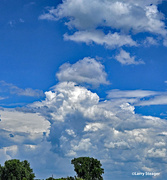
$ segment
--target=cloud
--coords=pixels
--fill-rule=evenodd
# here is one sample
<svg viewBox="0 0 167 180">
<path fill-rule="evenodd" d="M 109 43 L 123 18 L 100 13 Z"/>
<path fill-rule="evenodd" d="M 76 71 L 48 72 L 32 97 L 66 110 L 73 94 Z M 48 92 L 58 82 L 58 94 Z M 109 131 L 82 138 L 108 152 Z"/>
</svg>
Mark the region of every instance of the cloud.
<svg viewBox="0 0 167 180">
<path fill-rule="evenodd" d="M 6 131 L 7 134 L 8 132 L 8 137 L 11 133 L 12 135 L 13 141 L 20 143 L 24 142 L 27 138 L 28 139 L 33 141 L 38 139 L 39 138 L 43 137 L 43 136 L 44 131 L 48 136 L 49 131 L 50 123 L 43 118 L 43 117 L 38 114 L 34 113 L 25 113 L 13 110 L 7 109 L 3 109 L 5 110 L 0 110 L 1 122 L 0 120 L 1 127 L 0 129 Z"/>
<path fill-rule="evenodd" d="M 122 49 L 121 48 L 120 54 L 116 55 L 115 58 L 117 61 L 124 65 L 129 65 L 133 64 L 136 65 L 141 64 L 145 64 L 144 61 L 141 60 L 137 61 L 135 60 L 135 56 L 132 56 L 131 58 L 130 53 L 127 52 Z"/>
<path fill-rule="evenodd" d="M 104 0 L 106 1 L 99 0 L 87 1 L 89 0 L 82 1 L 66 0 L 55 9 L 53 7 L 47 10 L 50 15 L 57 17 L 57 19 L 68 17 L 69 21 L 66 24 L 71 27 L 75 27 L 80 30 L 83 29 L 90 29 L 95 28 L 99 26 L 107 26 L 116 29 L 129 30 L 131 29 L 138 32 L 148 31 L 156 33 L 166 34 L 165 28 L 165 24 L 161 20 L 163 19 L 162 15 L 159 11 L 158 13 L 157 4 L 162 2 L 160 1 L 150 1 L 146 3 L 143 1 L 139 2 L 134 2 L 130 0 L 126 1 L 117 1 L 119 0 L 110 1 Z M 94 14 L 96 14 L 96 18 L 94 18 Z M 136 18 L 138 20 L 136 23 Z M 47 20 L 47 15 L 46 18 Z M 44 16 L 43 17 L 44 20 Z"/>
<path fill-rule="evenodd" d="M 37 101 L 24 107 L 13 109 L 0 109 L 1 118 L 0 125 L 0 162 L 2 163 L 7 159 L 15 158 L 24 159 L 28 159 L 33 166 L 34 172 L 43 176 L 38 178 L 44 178 L 55 172 L 56 178 L 72 175 L 73 169 L 70 164 L 70 160 L 75 157 L 84 156 L 94 157 L 100 160 L 105 170 L 104 179 L 125 179 L 132 180 L 135 178 L 131 176 L 132 171 L 140 172 L 147 170 L 154 172 L 162 172 L 162 177 L 166 178 L 167 170 L 167 160 L 165 147 L 167 143 L 167 130 L 166 132 L 167 121 L 157 117 L 149 116 L 143 116 L 135 112 L 135 106 L 166 95 L 165 92 L 160 92 L 145 90 L 132 90 L 126 91 L 118 90 L 112 90 L 108 92 L 107 99 L 102 100 L 97 93 L 93 92 L 82 85 L 86 83 L 93 85 L 107 84 L 106 75 L 103 65 L 99 62 L 92 58 L 85 58 L 72 65 L 67 63 L 62 66 L 57 74 L 57 76 L 60 82 L 51 88 L 49 91 L 45 92 L 45 100 Z"/>
<path fill-rule="evenodd" d="M 101 123 L 87 123 L 86 127 L 85 125 L 84 131 L 94 131 L 92 132 L 97 131 L 101 129 L 104 129 L 105 128 L 105 124 Z"/>
<path fill-rule="evenodd" d="M 49 20 L 54 21 L 58 20 L 58 19 L 55 14 L 56 14 L 54 7 L 46 7 L 46 9 L 48 12 L 49 13 L 45 13 L 39 16 L 39 19 L 42 20 L 46 19 Z"/>
<path fill-rule="evenodd" d="M 151 96 L 153 96 L 159 94 L 155 91 L 143 90 L 126 90 L 122 91 L 118 89 L 115 89 L 108 92 L 108 98 L 141 98 Z"/>
<path fill-rule="evenodd" d="M 0 122 L 1 146 L 0 150 L 3 155 L 1 161 L 7 158 L 22 157 L 25 155 L 31 160 L 33 166 L 43 171 L 46 176 L 52 170 L 58 169 L 54 172 L 61 176 L 70 175 L 70 168 L 60 170 L 59 163 L 52 162 L 61 162 L 61 167 L 67 166 L 67 161 L 75 157 L 82 156 L 90 156 L 98 159 L 102 162 L 103 167 L 106 171 L 104 177 L 109 177 L 113 176 L 116 180 L 120 174 L 120 179 L 124 177 L 131 180 L 134 178 L 130 176 L 132 170 L 137 171 L 143 171 L 143 169 L 150 169 L 155 172 L 160 172 L 167 173 L 166 168 L 167 160 L 164 158 L 166 154 L 165 148 L 166 140 L 166 129 L 167 123 L 165 120 L 151 116 L 142 116 L 135 113 L 134 106 L 130 105 L 127 101 L 114 103 L 110 100 L 101 101 L 99 96 L 84 87 L 77 85 L 73 82 L 60 82 L 49 91 L 45 93 L 46 97 L 44 101 L 38 101 L 23 108 L 20 108 L 19 111 L 6 109 L 0 111 L 2 121 Z M 153 96 L 157 92 L 140 90 L 132 91 L 125 91 L 115 90 L 110 93 L 113 99 L 128 98 L 140 98 Z M 48 168 L 44 168 L 47 164 Z"/>
<path fill-rule="evenodd" d="M 68 135 L 75 137 L 76 137 L 75 132 L 71 129 L 67 129 L 64 131 L 66 131 Z"/>
<path fill-rule="evenodd" d="M 123 35 L 119 33 L 116 32 L 112 34 L 113 33 L 104 34 L 103 32 L 99 31 L 95 30 L 97 31 L 81 31 L 77 32 L 72 35 L 69 35 L 65 34 L 64 37 L 65 40 L 70 40 L 78 42 L 85 42 L 87 44 L 95 43 L 100 45 L 104 45 L 108 48 L 113 48 L 125 46 L 137 46 L 137 43 L 134 41 L 132 39 L 129 35 Z"/>
<path fill-rule="evenodd" d="M 44 95 L 42 90 L 34 89 L 36 90 L 29 88 L 23 89 L 16 86 L 10 83 L 6 83 L 5 81 L 0 81 L 0 91 L 2 92 L 6 92 L 6 91 L 10 93 L 11 94 L 15 94 L 19 96 L 23 96 L 36 97 L 42 97 Z"/>
<path fill-rule="evenodd" d="M 167 97 L 166 93 L 162 93 L 161 95 L 156 96 L 144 101 L 140 101 L 140 102 L 136 104 L 139 106 L 143 106 L 158 105 L 167 105 Z"/>
<path fill-rule="evenodd" d="M 77 144 L 79 145 L 76 145 L 72 144 L 71 146 L 74 151 L 88 151 L 90 149 L 91 145 L 90 139 L 88 138 L 86 139 L 81 139 L 79 143 Z"/>
<path fill-rule="evenodd" d="M 25 22 L 24 19 L 20 18 L 19 21 L 20 23 L 24 23 Z"/>
<path fill-rule="evenodd" d="M 122 141 L 118 142 L 115 143 L 111 142 L 108 144 L 109 143 L 104 144 L 105 147 L 111 149 L 130 149 L 130 147 L 126 142 Z"/>
<path fill-rule="evenodd" d="M 166 159 L 166 154 L 167 156 L 166 152 L 166 148 L 159 149 L 155 149 L 153 148 L 149 150 L 148 153 L 148 157 L 151 158 L 161 158 Z"/>
<path fill-rule="evenodd" d="M 0 124 L 0 133 L 1 137 L 0 144 L 1 146 L 0 151 L 2 151 L 6 157 L 6 159 L 10 159 L 17 156 L 19 154 L 20 148 L 20 147 L 24 147 L 24 146 L 30 149 L 35 149 L 40 143 L 44 138 L 46 135 L 47 137 L 49 133 L 50 123 L 43 118 L 43 117 L 38 114 L 34 113 L 27 113 L 19 112 L 13 109 L 2 109 L 4 110 L 0 110 L 0 115 L 1 119 Z M 1 163 L 4 158 L 0 159 Z"/>
<path fill-rule="evenodd" d="M 99 98 L 96 93 L 92 93 L 85 88 L 77 85 L 73 82 L 63 82 L 61 83 L 60 83 L 54 87 L 53 91 L 49 91 L 45 93 L 46 97 L 45 101 L 39 102 L 34 102 L 33 104 L 29 105 L 31 109 L 32 108 L 41 107 L 39 112 L 46 116 L 46 118 L 49 118 L 49 120 L 64 122 L 67 115 L 68 114 L 73 114 L 78 108 L 78 113 L 79 111 L 83 112 L 85 108 L 87 108 L 92 105 L 98 103 L 99 99 Z M 35 110 L 37 111 L 38 110 L 34 109 Z"/>
<path fill-rule="evenodd" d="M 38 168 L 39 164 L 41 165 L 40 170 L 44 168 L 45 170 L 44 164 L 47 163 L 47 159 L 50 155 L 51 154 L 50 149 L 51 148 L 50 143 L 46 141 L 47 137 L 48 137 L 50 132 L 49 127 L 50 129 L 50 123 L 37 113 L 27 113 L 15 110 L 16 109 L 4 109 L 0 110 L 0 137 L 1 135 L 0 144 L 0 160 L 1 166 L 7 160 L 12 159 L 16 159 L 14 158 L 25 160 L 23 159 L 27 159 L 30 163 L 34 170 L 35 174 L 39 175 L 39 171 Z M 55 158 L 54 154 L 52 154 L 52 158 Z M 51 174 L 47 174 L 48 177 Z M 49 167 L 49 162 L 48 165 Z"/>
<path fill-rule="evenodd" d="M 122 102 L 122 103 L 127 101 L 135 106 L 142 106 L 159 105 L 166 105 L 167 103 L 167 97 L 166 92 L 151 91 L 147 90 L 125 90 L 113 89 L 115 90 L 108 91 L 108 95 L 107 97 L 113 101 L 117 102 L 119 103 Z"/>
<path fill-rule="evenodd" d="M 93 42 L 99 44 L 107 45 L 107 47 L 112 46 L 110 47 L 115 48 L 115 44 L 116 46 L 127 45 L 120 42 L 121 37 L 131 42 L 127 44 L 134 46 L 134 42 L 128 34 L 135 34 L 143 32 L 149 32 L 149 33 L 163 37 L 166 37 L 167 33 L 164 21 L 164 16 L 158 9 L 158 4 L 162 4 L 162 0 L 154 0 L 136 2 L 131 0 L 115 0 L 111 1 L 105 0 L 94 0 L 90 2 L 89 0 L 82 1 L 69 0 L 65 0 L 55 8 L 53 7 L 47 8 L 47 12 L 41 15 L 38 19 L 44 19 L 56 21 L 65 18 L 65 23 L 70 29 L 74 29 L 77 31 L 72 35 L 70 36 L 66 34 L 65 39 L 71 40 L 79 42 L 84 42 L 88 43 Z M 105 29 L 115 30 L 121 33 L 120 38 L 116 39 L 114 34 L 108 33 Z M 152 40 L 154 39 L 146 38 L 147 43 L 155 45 L 155 41 Z M 106 39 L 110 37 L 110 41 L 108 40 Z M 113 39 L 117 42 L 112 41 Z"/>
<path fill-rule="evenodd" d="M 134 106 L 130 105 L 128 101 L 113 103 L 113 100 L 104 101 L 100 101 L 100 97 L 95 93 L 92 92 L 84 87 L 76 85 L 74 82 L 60 82 L 50 91 L 46 92 L 46 99 L 40 102 L 36 102 L 26 107 L 29 108 L 28 109 L 40 114 L 51 123 L 51 126 L 48 140 L 51 144 L 51 152 L 63 158 L 71 158 L 81 156 L 92 156 L 98 158 L 102 162 L 104 169 L 111 169 L 106 173 L 112 172 L 112 173 L 116 180 L 118 173 L 121 177 L 125 177 L 125 174 L 121 176 L 122 169 L 126 174 L 126 179 L 134 179 L 130 176 L 132 168 L 135 171 L 143 171 L 143 168 L 152 170 L 156 172 L 162 171 L 166 174 L 166 168 L 167 160 L 163 158 L 166 153 L 163 148 L 166 143 L 166 135 L 167 133 L 165 128 L 167 124 L 166 120 L 151 116 L 142 116 L 135 113 Z M 142 90 L 120 92 L 120 90 L 116 90 L 111 92 L 113 99 L 128 98 L 140 98 L 154 96 L 157 92 Z"/>
<path fill-rule="evenodd" d="M 11 20 L 8 22 L 8 26 L 9 24 L 12 29 L 14 27 L 21 23 L 24 23 L 25 22 L 24 19 L 20 18 L 15 20 Z"/>
<path fill-rule="evenodd" d="M 7 99 L 7 97 L 0 97 L 0 101 L 1 100 Z"/>
<path fill-rule="evenodd" d="M 11 146 L 0 148 L 0 161 L 1 163 L 7 160 L 11 159 L 11 156 L 15 156 L 16 155 L 18 151 L 18 147 L 16 145 L 12 145 L 14 146 Z"/>
<path fill-rule="evenodd" d="M 68 63 L 63 64 L 60 68 L 58 73 L 56 75 L 58 78 L 60 82 L 67 81 L 72 81 L 81 84 L 89 84 L 94 86 L 98 86 L 101 84 L 109 84 L 109 81 L 106 80 L 107 75 L 105 71 L 104 70 L 104 66 L 99 62 L 92 58 L 87 57 L 82 60 L 79 61 L 72 65 Z"/>
<path fill-rule="evenodd" d="M 167 46 L 167 39 L 166 37 L 163 41 L 163 44 L 166 48 Z"/>
<path fill-rule="evenodd" d="M 158 45 L 158 41 L 152 37 L 148 37 L 144 40 L 144 44 L 147 48 L 148 47 L 152 45 Z"/>
<path fill-rule="evenodd" d="M 16 23 L 16 21 L 15 20 L 11 20 L 7 23 L 12 27 L 14 27 Z"/>
</svg>

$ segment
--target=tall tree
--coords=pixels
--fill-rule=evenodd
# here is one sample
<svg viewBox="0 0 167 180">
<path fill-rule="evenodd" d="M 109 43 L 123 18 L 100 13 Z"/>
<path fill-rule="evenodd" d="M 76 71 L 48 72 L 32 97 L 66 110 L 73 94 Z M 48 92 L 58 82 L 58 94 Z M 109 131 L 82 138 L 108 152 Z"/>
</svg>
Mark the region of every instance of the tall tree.
<svg viewBox="0 0 167 180">
<path fill-rule="evenodd" d="M 80 158 L 75 158 L 70 162 L 74 165 L 74 169 L 77 174 L 78 177 L 81 178 L 88 180 L 103 180 L 102 174 L 104 173 L 104 169 L 100 167 L 102 166 L 102 165 L 99 160 L 93 158 L 87 157 L 78 157 Z"/>
<path fill-rule="evenodd" d="M 14 159 L 10 160 L 9 160 L 5 162 L 4 167 L 2 166 L 0 166 L 0 179 L 3 180 L 33 180 L 35 176 L 35 173 L 34 175 L 32 168 L 31 170 L 30 165 L 27 160 L 20 162 L 20 160 Z"/>
</svg>

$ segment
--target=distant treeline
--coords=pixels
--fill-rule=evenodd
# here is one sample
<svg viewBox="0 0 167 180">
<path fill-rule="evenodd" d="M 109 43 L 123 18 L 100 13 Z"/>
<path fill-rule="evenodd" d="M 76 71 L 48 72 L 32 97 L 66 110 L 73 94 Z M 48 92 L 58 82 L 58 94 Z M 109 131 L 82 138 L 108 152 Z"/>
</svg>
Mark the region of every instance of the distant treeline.
<svg viewBox="0 0 167 180">
<path fill-rule="evenodd" d="M 103 180 L 102 174 L 104 173 L 104 169 L 100 167 L 102 166 L 102 165 L 99 160 L 93 158 L 87 157 L 79 157 L 71 160 L 71 164 L 75 165 L 74 166 L 74 171 L 76 172 L 77 176 L 73 177 L 70 176 L 70 177 L 56 179 L 52 177 L 47 178 L 46 180 Z M 5 162 L 3 167 L 0 164 L 0 180 L 41 180 L 39 179 L 35 179 L 35 173 L 34 175 L 33 170 L 30 166 L 30 164 L 27 160 L 21 161 L 17 159 L 13 159 Z"/>
</svg>

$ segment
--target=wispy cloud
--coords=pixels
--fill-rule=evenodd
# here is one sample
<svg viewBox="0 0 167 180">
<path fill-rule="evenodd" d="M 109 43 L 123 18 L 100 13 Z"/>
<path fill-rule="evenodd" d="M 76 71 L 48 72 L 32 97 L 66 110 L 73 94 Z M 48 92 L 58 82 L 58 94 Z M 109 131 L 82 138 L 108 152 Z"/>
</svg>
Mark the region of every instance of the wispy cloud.
<svg viewBox="0 0 167 180">
<path fill-rule="evenodd" d="M 114 99 L 116 101 L 121 102 L 125 101 L 129 102 L 135 106 L 142 106 L 159 105 L 167 105 L 167 93 L 165 92 L 156 91 L 142 90 L 120 90 L 116 89 L 108 92 L 108 96 L 106 96 L 110 99 Z"/>
<path fill-rule="evenodd" d="M 147 48 L 148 47 L 152 45 L 156 45 L 157 46 L 159 44 L 157 40 L 152 37 L 148 37 L 144 40 L 144 44 Z"/>
<path fill-rule="evenodd" d="M 24 23 L 25 22 L 24 19 L 20 18 L 19 19 L 11 20 L 7 23 L 12 27 L 12 28 L 16 26 L 16 25 L 20 23 Z"/>
<path fill-rule="evenodd" d="M 141 98 L 145 97 L 152 96 L 159 94 L 159 93 L 155 91 L 143 90 L 126 90 L 122 91 L 118 89 L 115 89 L 108 92 L 108 98 Z"/>
<path fill-rule="evenodd" d="M 9 98 L 7 97 L 0 97 L 0 100 L 3 100 Z"/>
<path fill-rule="evenodd" d="M 38 97 L 42 97 L 44 95 L 42 90 L 35 89 L 35 90 L 31 88 L 29 88 L 23 89 L 16 86 L 10 83 L 6 83 L 5 81 L 0 81 L 0 91 L 3 92 L 9 92 L 11 94 L 15 94 L 19 96 L 23 96 Z"/>
<path fill-rule="evenodd" d="M 7 23 L 12 27 L 14 27 L 16 23 L 16 21 L 15 20 L 11 20 Z"/>
<path fill-rule="evenodd" d="M 167 105 L 167 93 L 162 93 L 162 94 L 151 98 L 147 100 L 140 101 L 140 102 L 136 104 L 139 106 L 143 106 L 158 105 Z"/>
<path fill-rule="evenodd" d="M 72 35 L 69 35 L 65 34 L 64 37 L 65 40 L 70 40 L 78 42 L 84 42 L 88 44 L 95 43 L 100 45 L 104 45 L 108 48 L 112 48 L 111 49 L 118 47 L 127 46 L 137 46 L 137 43 L 133 40 L 132 39 L 129 35 L 124 35 L 116 32 L 112 34 L 113 33 L 104 34 L 103 32 L 99 31 L 95 30 L 97 31 L 81 31 L 77 32 Z"/>
<path fill-rule="evenodd" d="M 124 65 L 128 65 L 135 64 L 133 65 L 145 64 L 144 61 L 140 60 L 136 61 L 135 58 L 137 57 L 133 56 L 130 56 L 130 53 L 129 53 L 124 50 L 122 48 L 119 54 L 115 56 L 115 59 L 119 62 Z"/>
<path fill-rule="evenodd" d="M 41 20 L 46 20 L 44 19 L 54 21 L 58 20 L 58 17 L 56 17 L 56 9 L 55 11 L 54 7 L 46 7 L 46 9 L 48 12 L 49 13 L 45 13 L 39 16 L 40 21 Z"/>
</svg>

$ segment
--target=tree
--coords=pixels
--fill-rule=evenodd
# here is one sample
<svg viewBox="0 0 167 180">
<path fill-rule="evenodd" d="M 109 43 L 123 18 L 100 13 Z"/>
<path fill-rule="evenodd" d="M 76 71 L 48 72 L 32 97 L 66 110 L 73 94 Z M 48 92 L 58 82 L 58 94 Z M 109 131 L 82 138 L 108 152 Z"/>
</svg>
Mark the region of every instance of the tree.
<svg viewBox="0 0 167 180">
<path fill-rule="evenodd" d="M 57 179 L 55 179 L 52 177 L 47 178 L 46 180 L 75 180 L 75 178 L 74 178 L 70 176 L 71 177 L 63 178 L 64 177 Z"/>
<path fill-rule="evenodd" d="M 45 180 L 57 180 L 55 178 L 51 177 L 50 177 Z"/>
<path fill-rule="evenodd" d="M 0 179 L 3 180 L 33 180 L 35 176 L 32 169 L 31 170 L 30 165 L 27 160 L 20 162 L 20 160 L 14 159 L 10 160 L 9 160 L 5 162 L 4 167 L 2 166 L 0 166 Z"/>
<path fill-rule="evenodd" d="M 63 178 L 56 179 L 52 177 L 47 178 L 46 180 L 84 180 L 84 179 L 76 177 L 70 177 L 72 176 L 65 178 L 61 177 Z"/>
<path fill-rule="evenodd" d="M 1 174 L 2 176 L 3 173 L 3 168 L 0 164 L 0 180 L 2 180 Z"/>
<path fill-rule="evenodd" d="M 104 169 L 100 167 L 103 165 L 96 159 L 88 157 L 80 157 L 78 158 L 73 158 L 75 159 L 71 160 L 71 165 L 72 163 L 74 165 L 74 169 L 77 174 L 78 177 L 81 178 L 85 179 L 86 180 L 103 180 L 102 174 L 104 173 Z"/>
</svg>

